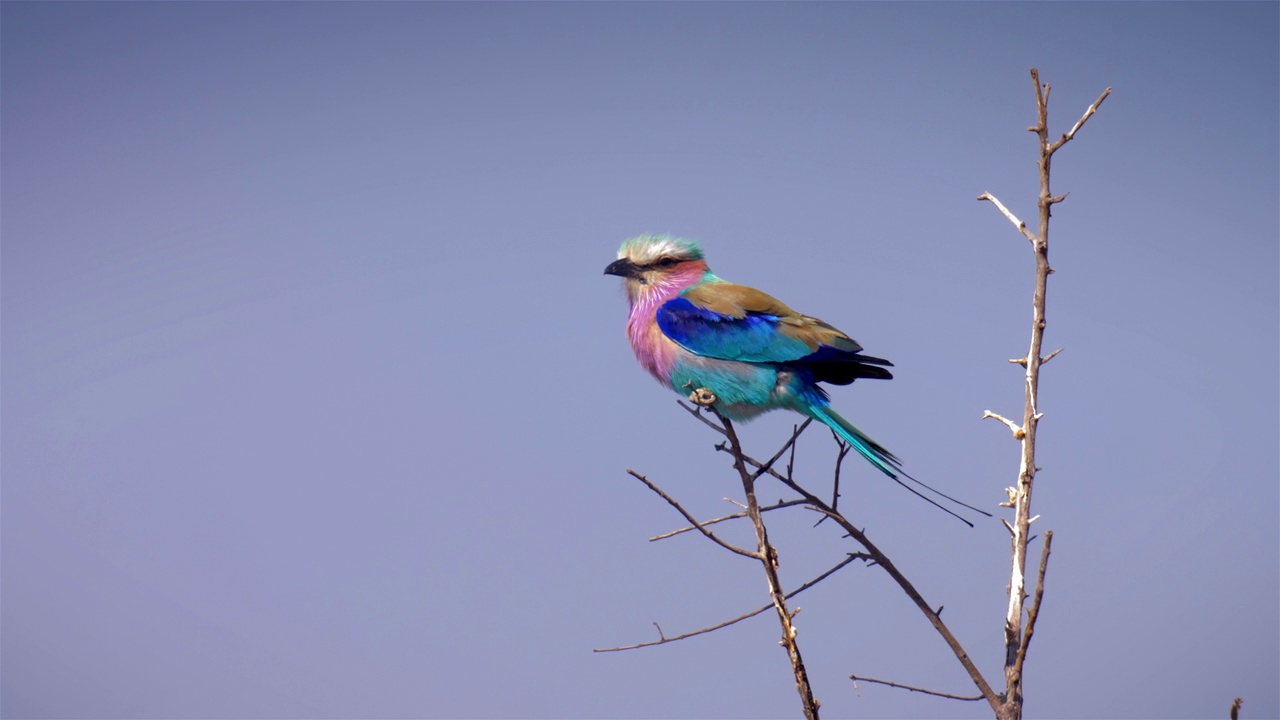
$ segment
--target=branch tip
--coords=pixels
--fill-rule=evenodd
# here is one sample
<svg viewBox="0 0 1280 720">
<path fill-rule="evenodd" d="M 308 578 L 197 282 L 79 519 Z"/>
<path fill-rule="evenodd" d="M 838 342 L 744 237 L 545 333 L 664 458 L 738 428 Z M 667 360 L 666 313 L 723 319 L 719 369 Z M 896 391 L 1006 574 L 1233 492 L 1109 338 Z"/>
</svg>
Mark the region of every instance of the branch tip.
<svg viewBox="0 0 1280 720">
<path fill-rule="evenodd" d="M 855 692 L 857 692 L 857 683 L 859 680 L 924 694 L 939 697 L 956 700 L 967 701 L 979 701 L 987 698 L 981 694 L 973 696 L 965 696 L 937 691 L 927 689 L 874 678 L 851 675 L 850 678 L 853 682 L 855 687 Z"/>
</svg>

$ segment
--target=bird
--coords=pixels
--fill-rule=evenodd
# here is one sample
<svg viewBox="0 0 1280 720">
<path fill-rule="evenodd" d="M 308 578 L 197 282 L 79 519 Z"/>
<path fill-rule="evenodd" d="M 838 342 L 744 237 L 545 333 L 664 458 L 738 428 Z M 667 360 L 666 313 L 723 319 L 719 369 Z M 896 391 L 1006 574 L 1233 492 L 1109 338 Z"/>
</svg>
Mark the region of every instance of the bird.
<svg viewBox="0 0 1280 720">
<path fill-rule="evenodd" d="M 818 318 L 799 313 L 777 299 L 755 288 L 726 281 L 711 272 L 699 243 L 671 235 L 644 234 L 625 240 L 603 274 L 621 277 L 630 307 L 626 333 L 639 364 L 662 384 L 685 396 L 708 390 L 712 397 L 703 399 L 729 420 L 748 420 L 775 409 L 790 410 L 824 424 L 879 471 L 933 504 L 938 504 L 902 482 L 904 477 L 960 505 L 976 509 L 930 488 L 904 472 L 900 459 L 834 410 L 823 384 L 848 385 L 859 379 L 892 379 L 890 360 L 863 354 L 863 347 L 850 336 Z"/>
</svg>

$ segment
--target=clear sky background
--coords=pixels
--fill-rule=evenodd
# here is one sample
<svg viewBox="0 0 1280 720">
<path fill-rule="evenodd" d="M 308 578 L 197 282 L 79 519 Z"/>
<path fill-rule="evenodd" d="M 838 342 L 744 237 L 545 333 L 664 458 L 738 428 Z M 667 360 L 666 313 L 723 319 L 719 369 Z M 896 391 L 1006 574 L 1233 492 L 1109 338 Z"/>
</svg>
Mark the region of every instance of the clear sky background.
<svg viewBox="0 0 1280 720">
<path fill-rule="evenodd" d="M 1018 416 L 1029 327 L 1033 261 L 1026 242 L 978 193 L 990 190 L 1026 220 L 1035 216 L 1033 64 L 1051 84 L 1051 130 L 1063 133 L 1107 85 L 1114 94 L 1054 163 L 1054 190 L 1071 194 L 1055 211 L 1046 347 L 1067 349 L 1044 369 L 1036 528 L 1056 531 L 1043 613 L 1027 667 L 1027 713 L 1039 717 L 1223 717 L 1237 695 L 1248 719 L 1280 716 L 1278 385 L 1278 3 L 833 4 L 6 3 L 2 5 L 2 714 L 12 717 L 781 717 L 800 713 L 775 620 L 767 615 L 706 637 L 624 654 L 591 651 L 707 626 L 767 602 L 760 568 L 697 537 L 645 542 L 682 522 L 624 470 L 642 470 L 704 517 L 727 513 L 740 488 L 713 436 L 635 365 L 623 332 L 626 309 L 616 278 L 601 275 L 626 236 L 666 231 L 703 241 L 714 271 L 835 324 L 896 365 L 896 379 L 834 389 L 835 407 L 903 458 L 913 475 L 992 510 L 1016 475 L 1019 446 L 983 410 Z M 828 717 L 986 717 L 990 709 L 848 682 L 851 672 L 962 693 L 973 686 L 923 618 L 879 569 L 852 567 L 797 599 L 799 638 Z M 966 529 L 855 461 L 847 465 L 845 507 L 917 582 L 994 684 L 1000 682 L 1009 536 L 996 519 Z M 856 548 L 800 510 L 775 519 L 784 582 L 797 586 Z M 802 440 L 798 470 L 817 486 L 828 483 L 835 443 L 817 431 Z M 794 418 L 776 413 L 744 428 L 747 445 L 764 456 L 785 439 Z"/>
</svg>

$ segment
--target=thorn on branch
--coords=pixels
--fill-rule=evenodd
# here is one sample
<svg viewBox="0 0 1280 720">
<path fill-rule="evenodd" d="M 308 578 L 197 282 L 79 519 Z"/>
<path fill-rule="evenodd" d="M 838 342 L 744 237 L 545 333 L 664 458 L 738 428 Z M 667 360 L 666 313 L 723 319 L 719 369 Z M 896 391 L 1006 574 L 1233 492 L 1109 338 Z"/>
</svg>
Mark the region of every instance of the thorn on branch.
<svg viewBox="0 0 1280 720">
<path fill-rule="evenodd" d="M 1046 356 L 1042 357 L 1040 361 L 1041 365 L 1047 363 L 1065 349 L 1060 347 L 1052 352 Z"/>
</svg>

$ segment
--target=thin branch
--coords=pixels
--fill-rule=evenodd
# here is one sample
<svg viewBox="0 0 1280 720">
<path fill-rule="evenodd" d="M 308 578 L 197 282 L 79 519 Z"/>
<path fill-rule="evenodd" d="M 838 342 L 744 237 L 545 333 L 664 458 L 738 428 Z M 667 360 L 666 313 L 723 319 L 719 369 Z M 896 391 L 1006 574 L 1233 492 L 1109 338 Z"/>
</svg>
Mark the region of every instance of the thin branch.
<svg viewBox="0 0 1280 720">
<path fill-rule="evenodd" d="M 789 449 L 793 449 L 796 442 L 801 433 L 807 428 L 812 421 L 811 417 L 806 419 L 804 422 L 794 430 L 792 435 L 777 452 L 763 465 L 754 473 L 752 479 L 753 481 L 757 479 L 771 468 Z"/>
<path fill-rule="evenodd" d="M 1032 605 L 1028 612 L 1023 638 L 1015 664 L 1015 670 L 1021 678 L 1026 655 L 1035 627 L 1040 612 L 1044 589 L 1045 576 L 1050 553 L 1053 534 L 1051 530 L 1046 532 L 1038 572 Z M 1034 522 L 1039 516 L 1031 518 L 1029 522 Z"/>
<path fill-rule="evenodd" d="M 794 473 L 794 465 L 797 442 L 791 443 L 790 452 L 786 469 L 788 478 L 792 477 Z M 793 435 L 797 435 L 799 431 L 798 427 L 793 427 Z M 770 474 L 776 474 L 771 469 Z M 806 424 L 808 423 L 808 419 L 806 419 Z"/>
<path fill-rule="evenodd" d="M 1084 125 L 1097 111 L 1105 99 L 1110 95 L 1112 88 L 1108 87 L 1101 94 L 1098 99 L 1088 107 L 1083 115 L 1068 132 L 1063 135 L 1060 139 L 1049 148 L 1049 154 L 1055 152 L 1067 142 L 1074 138 L 1075 135 Z"/>
<path fill-rule="evenodd" d="M 913 488 L 897 477 L 890 477 L 893 481 L 905 489 L 923 500 L 971 527 L 975 524 L 963 516 Z M 899 474 L 931 492 L 943 498 L 987 517 L 993 517 L 990 513 L 958 500 L 930 486 L 899 470 Z M 716 450 L 732 454 L 731 450 L 726 443 L 721 443 L 715 446 Z M 762 463 L 752 458 L 748 458 L 749 462 L 758 468 L 762 467 Z M 770 468 L 763 468 L 771 475 L 780 478 L 783 477 Z"/>
<path fill-rule="evenodd" d="M 655 646 L 677 641 L 718 630 L 758 615 L 774 606 L 771 602 L 755 610 L 718 624 L 672 637 L 666 637 L 656 623 L 660 636 L 659 640 L 618 647 L 593 649 L 594 653 L 615 652 Z M 849 553 L 845 559 L 818 576 L 800 586 L 795 590 L 787 594 L 785 598 L 790 599 L 819 583 L 856 560 L 868 561 L 871 557 L 863 553 Z"/>
<path fill-rule="evenodd" d="M 838 446 L 839 448 L 834 467 L 833 480 L 833 490 L 831 508 L 836 511 L 838 505 L 842 464 L 845 459 L 853 448 L 847 443 L 840 441 Z"/>
<path fill-rule="evenodd" d="M 762 556 L 732 545 L 722 540 L 706 529 L 687 511 L 675 500 L 643 475 L 628 468 L 627 473 L 636 478 L 665 500 L 678 511 L 697 529 L 705 536 L 717 544 L 735 553 L 752 559 L 761 560 Z"/>
<path fill-rule="evenodd" d="M 991 201 L 1003 215 L 1034 245 L 1039 241 L 1036 235 L 1027 227 L 1025 223 L 1019 219 L 1000 202 L 995 196 L 988 192 L 984 192 L 976 198 L 980 201 Z"/>
<path fill-rule="evenodd" d="M 724 428 L 709 420 L 701 413 L 699 407 L 687 405 L 682 401 L 677 401 L 677 404 L 703 423 L 722 435 L 726 434 Z"/>
<path fill-rule="evenodd" d="M 993 418 L 1000 421 L 1009 427 L 1012 432 L 1014 439 L 1023 439 L 1025 432 L 1022 427 L 1016 423 L 998 414 L 989 411 L 985 411 L 981 419 Z"/>
<path fill-rule="evenodd" d="M 894 682 L 867 677 L 861 677 L 851 674 L 850 679 L 855 683 L 855 691 L 857 682 L 862 681 L 903 689 L 933 696 L 962 701 L 979 701 L 984 699 L 984 695 L 964 696 L 907 685 Z"/>
<path fill-rule="evenodd" d="M 804 500 L 796 499 L 795 500 L 781 501 L 773 505 L 762 507 L 760 509 L 762 513 L 774 510 L 806 504 Z M 650 542 L 667 539 L 699 528 L 692 526 L 688 526 L 648 538 Z M 748 517 L 745 511 L 701 522 L 703 527 L 734 519 Z"/>
</svg>

